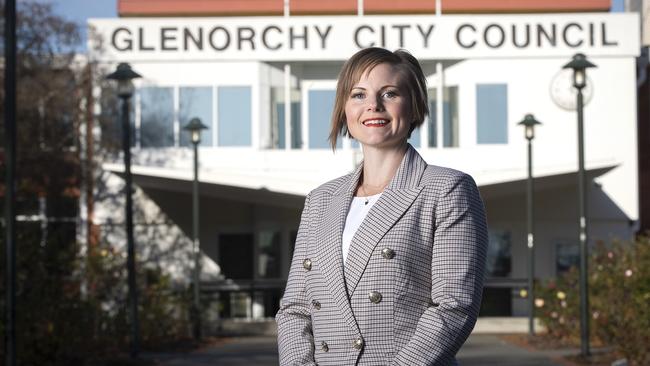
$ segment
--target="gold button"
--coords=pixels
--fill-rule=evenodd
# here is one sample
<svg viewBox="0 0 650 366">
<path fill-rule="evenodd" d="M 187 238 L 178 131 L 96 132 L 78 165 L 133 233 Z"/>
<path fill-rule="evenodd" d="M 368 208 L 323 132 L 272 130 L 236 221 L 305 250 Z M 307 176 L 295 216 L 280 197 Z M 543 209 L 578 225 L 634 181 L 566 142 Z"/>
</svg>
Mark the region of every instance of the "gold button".
<svg viewBox="0 0 650 366">
<path fill-rule="evenodd" d="M 303 261 L 303 267 L 306 269 L 304 270 L 310 271 L 312 267 L 312 263 L 311 259 L 308 258 Z"/>
<path fill-rule="evenodd" d="M 322 351 L 326 352 L 330 351 L 329 350 L 328 344 L 324 341 L 321 342 L 321 347 Z"/>
<path fill-rule="evenodd" d="M 358 350 L 360 350 L 362 349 L 364 344 L 363 340 L 359 337 L 353 343 L 353 347 Z"/>
<path fill-rule="evenodd" d="M 381 293 L 380 293 L 376 291 L 371 291 L 368 296 L 370 301 L 373 303 L 377 304 L 378 303 L 381 301 L 382 297 Z"/>
<path fill-rule="evenodd" d="M 312 301 L 312 305 L 316 310 L 320 310 L 321 309 L 321 305 L 319 301 L 315 300 Z"/>
<path fill-rule="evenodd" d="M 393 249 L 389 248 L 384 248 L 381 253 L 382 253 L 382 257 L 386 259 L 392 259 L 395 255 L 395 253 Z"/>
</svg>

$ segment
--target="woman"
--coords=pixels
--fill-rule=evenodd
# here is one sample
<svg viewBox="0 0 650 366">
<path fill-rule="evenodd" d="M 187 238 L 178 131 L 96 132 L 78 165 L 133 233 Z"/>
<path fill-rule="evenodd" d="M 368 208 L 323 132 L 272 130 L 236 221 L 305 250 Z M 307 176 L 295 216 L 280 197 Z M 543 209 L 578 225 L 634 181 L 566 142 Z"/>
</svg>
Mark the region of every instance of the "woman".
<svg viewBox="0 0 650 366">
<path fill-rule="evenodd" d="M 339 77 L 330 138 L 331 145 L 335 149 L 337 137 L 345 133 L 361 143 L 364 156 L 362 164 L 352 173 L 324 184 L 308 194 L 303 211 L 287 285 L 277 317 L 280 365 L 455 365 L 455 355 L 472 330 L 479 310 L 483 281 L 487 236 L 483 205 L 476 186 L 471 177 L 461 172 L 427 164 L 406 140 L 412 131 L 422 124 L 428 113 L 426 80 L 416 59 L 405 51 L 392 52 L 378 48 L 369 48 L 360 51 L 345 63 Z"/>
</svg>

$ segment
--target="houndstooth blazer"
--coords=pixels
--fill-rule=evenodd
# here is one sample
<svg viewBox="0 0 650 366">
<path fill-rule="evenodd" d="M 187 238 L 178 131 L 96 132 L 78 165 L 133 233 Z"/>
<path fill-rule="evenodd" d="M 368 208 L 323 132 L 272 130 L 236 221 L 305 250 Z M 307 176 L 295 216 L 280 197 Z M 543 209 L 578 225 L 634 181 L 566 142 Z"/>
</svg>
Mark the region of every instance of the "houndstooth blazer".
<svg viewBox="0 0 650 366">
<path fill-rule="evenodd" d="M 469 175 L 451 169 L 428 165 L 410 144 L 408 150 L 393 178 L 380 198 L 371 209 L 353 238 L 345 265 L 342 256 L 342 234 L 348 210 L 362 170 L 362 164 L 352 173 L 324 184 L 308 194 L 302 214 L 287 285 L 277 316 L 280 365 L 456 365 L 455 355 L 474 327 L 481 299 L 487 242 L 487 229 L 482 200 L 473 179 Z"/>
</svg>

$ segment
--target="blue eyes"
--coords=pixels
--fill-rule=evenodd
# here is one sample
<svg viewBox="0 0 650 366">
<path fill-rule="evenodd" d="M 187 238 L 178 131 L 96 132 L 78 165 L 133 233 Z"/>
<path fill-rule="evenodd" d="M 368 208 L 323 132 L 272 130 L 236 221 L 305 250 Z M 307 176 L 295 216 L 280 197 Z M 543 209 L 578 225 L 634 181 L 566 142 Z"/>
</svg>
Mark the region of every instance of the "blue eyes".
<svg viewBox="0 0 650 366">
<path fill-rule="evenodd" d="M 381 94 L 382 98 L 391 99 L 396 97 L 399 95 L 394 91 L 387 91 Z M 361 100 L 366 98 L 366 94 L 362 92 L 357 92 L 359 93 L 354 93 L 351 95 L 351 99 L 357 99 Z"/>
</svg>

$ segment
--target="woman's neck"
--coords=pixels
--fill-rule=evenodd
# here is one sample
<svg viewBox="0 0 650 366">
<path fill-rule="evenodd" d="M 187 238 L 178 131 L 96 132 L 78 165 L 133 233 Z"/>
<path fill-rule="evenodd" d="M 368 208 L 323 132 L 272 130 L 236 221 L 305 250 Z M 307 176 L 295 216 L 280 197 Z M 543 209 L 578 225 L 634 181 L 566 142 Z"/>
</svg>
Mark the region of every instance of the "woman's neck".
<svg viewBox="0 0 650 366">
<path fill-rule="evenodd" d="M 362 181 L 365 187 L 372 188 L 381 191 L 388 184 L 395 174 L 407 150 L 407 142 L 392 149 L 380 148 L 376 148 L 368 146 L 363 146 L 364 159 L 363 164 L 363 174 Z"/>
</svg>

